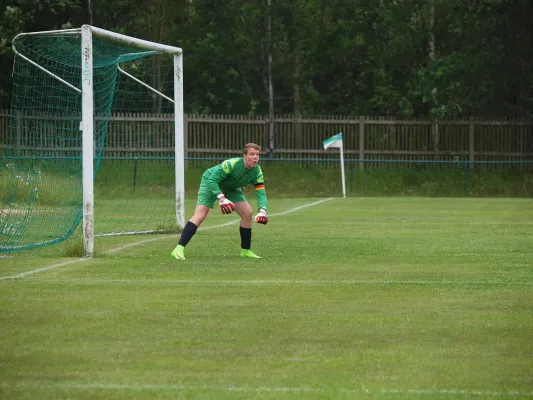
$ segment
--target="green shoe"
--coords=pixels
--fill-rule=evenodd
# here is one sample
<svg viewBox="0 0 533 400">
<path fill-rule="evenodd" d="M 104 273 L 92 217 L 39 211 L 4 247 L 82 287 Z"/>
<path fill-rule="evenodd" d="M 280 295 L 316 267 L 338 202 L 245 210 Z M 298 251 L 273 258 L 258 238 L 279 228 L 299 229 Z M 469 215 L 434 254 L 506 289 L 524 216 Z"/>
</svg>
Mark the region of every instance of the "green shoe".
<svg viewBox="0 0 533 400">
<path fill-rule="evenodd" d="M 252 250 L 246 249 L 242 249 L 241 252 L 241 257 L 252 258 L 259 259 L 263 257 L 258 256 L 251 251 Z"/>
<path fill-rule="evenodd" d="M 184 251 L 184 246 L 180 245 L 179 245 L 170 253 L 170 257 L 173 258 L 180 260 L 185 260 Z"/>
</svg>

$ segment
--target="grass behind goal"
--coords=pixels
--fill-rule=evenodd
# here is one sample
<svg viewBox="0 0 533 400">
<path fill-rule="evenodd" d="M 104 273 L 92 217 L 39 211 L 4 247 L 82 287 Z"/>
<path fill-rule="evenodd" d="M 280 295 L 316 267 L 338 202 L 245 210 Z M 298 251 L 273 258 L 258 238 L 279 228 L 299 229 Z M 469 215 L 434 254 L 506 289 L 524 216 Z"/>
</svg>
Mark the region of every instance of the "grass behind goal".
<svg viewBox="0 0 533 400">
<path fill-rule="evenodd" d="M 98 238 L 105 250 L 90 261 L 70 260 L 47 248 L 0 259 L 0 279 L 42 268 L 38 272 L 18 278 L 0 280 L 0 397 L 52 399 L 210 398 L 223 399 L 335 398 L 396 399 L 533 398 L 533 288 L 532 251 L 533 200 L 527 199 L 350 198 L 330 200 L 304 208 L 318 199 L 301 198 L 269 200 L 270 222 L 265 226 L 253 226 L 253 248 L 262 260 L 241 259 L 238 255 L 238 223 L 216 227 L 237 219 L 214 212 L 187 248 L 187 262 L 167 258 L 178 236 L 159 236 Z"/>
</svg>

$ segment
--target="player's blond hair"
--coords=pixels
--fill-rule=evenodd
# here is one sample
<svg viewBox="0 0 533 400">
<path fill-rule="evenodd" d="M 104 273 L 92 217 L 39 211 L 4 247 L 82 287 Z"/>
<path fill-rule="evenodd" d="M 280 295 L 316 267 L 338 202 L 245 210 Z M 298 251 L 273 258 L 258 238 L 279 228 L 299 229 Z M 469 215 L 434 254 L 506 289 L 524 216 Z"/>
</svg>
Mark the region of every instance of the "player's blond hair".
<svg viewBox="0 0 533 400">
<path fill-rule="evenodd" d="M 254 149 L 258 151 L 261 151 L 261 146 L 257 145 L 259 144 L 251 143 L 249 143 L 244 146 L 243 153 L 244 154 L 246 155 L 250 149 Z"/>
</svg>

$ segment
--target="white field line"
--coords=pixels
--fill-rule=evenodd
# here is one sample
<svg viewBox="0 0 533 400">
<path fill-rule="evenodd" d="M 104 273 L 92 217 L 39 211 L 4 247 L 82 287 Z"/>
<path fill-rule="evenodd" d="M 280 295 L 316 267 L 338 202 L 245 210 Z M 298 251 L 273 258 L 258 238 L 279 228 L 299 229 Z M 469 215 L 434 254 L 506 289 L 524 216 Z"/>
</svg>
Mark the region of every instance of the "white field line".
<svg viewBox="0 0 533 400">
<path fill-rule="evenodd" d="M 2 280 L 22 278 L 29 275 L 68 265 L 76 263 L 92 260 L 88 258 L 78 258 L 80 259 L 71 260 L 49 266 L 36 269 L 10 276 L 0 277 L 0 281 Z M 147 243 L 176 237 L 176 235 L 171 235 L 167 236 L 161 237 L 138 241 L 109 250 L 108 253 L 116 253 L 129 248 Z M 336 198 L 327 198 L 321 200 L 306 204 L 278 213 L 270 214 L 269 217 L 281 216 L 323 203 L 334 199 Z M 204 227 L 200 227 L 199 230 L 205 230 L 223 227 L 238 223 L 241 219 L 235 219 L 233 220 L 222 224 Z"/>
<path fill-rule="evenodd" d="M 374 393 L 389 394 L 439 395 L 444 395 L 455 396 L 463 398 L 466 396 L 477 396 L 485 398 L 506 397 L 517 397 L 522 398 L 529 397 L 533 397 L 533 392 L 513 390 L 507 391 L 496 391 L 453 389 L 370 389 L 363 386 L 360 388 L 331 388 L 309 387 L 271 387 L 261 386 L 257 387 L 217 386 L 161 385 L 147 385 L 101 384 L 98 383 L 90 384 L 72 382 L 56 383 L 49 383 L 38 380 L 34 381 L 17 382 L 13 386 L 0 381 L 0 386 L 4 388 L 8 388 L 12 386 L 20 388 L 61 388 L 66 389 L 89 390 L 99 389 L 102 390 L 127 390 L 136 391 L 151 390 L 192 391 L 243 392 L 252 393 L 267 392 L 290 393 L 328 393 L 332 394 L 337 393 L 361 393 L 370 394 Z"/>
<path fill-rule="evenodd" d="M 148 285 L 152 284 L 157 285 L 205 285 L 228 286 L 277 285 L 288 286 L 292 285 L 301 286 L 326 286 L 330 285 L 337 286 L 343 285 L 348 286 L 359 286 L 372 285 L 376 286 L 395 285 L 422 285 L 426 286 L 443 285 L 455 286 L 458 285 L 498 285 L 531 286 L 531 282 L 521 282 L 492 280 L 482 281 L 421 280 L 312 280 L 274 280 L 270 279 L 260 280 L 205 280 L 183 279 L 119 279 L 97 278 L 58 278 L 50 279 L 44 278 L 37 281 L 37 283 L 56 282 L 76 284 L 131 284 Z"/>
<path fill-rule="evenodd" d="M 42 272 L 59 267 L 76 263 L 84 262 L 90 260 L 87 258 L 78 258 L 80 259 L 71 260 L 45 267 L 42 267 L 34 270 L 28 271 L 11 276 L 1 277 L 0 276 L 0 280 L 4 280 L 17 278 L 21 278 L 31 274 Z"/>
</svg>

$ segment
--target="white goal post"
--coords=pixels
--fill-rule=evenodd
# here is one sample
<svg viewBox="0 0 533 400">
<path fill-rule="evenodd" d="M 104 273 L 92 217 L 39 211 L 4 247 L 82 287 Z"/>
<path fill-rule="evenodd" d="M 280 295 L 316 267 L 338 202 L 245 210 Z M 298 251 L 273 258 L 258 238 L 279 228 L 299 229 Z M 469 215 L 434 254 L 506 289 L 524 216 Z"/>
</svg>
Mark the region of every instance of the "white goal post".
<svg viewBox="0 0 533 400">
<path fill-rule="evenodd" d="M 175 154 L 175 195 L 176 223 L 178 227 L 183 228 L 185 221 L 184 192 L 184 118 L 183 95 L 183 61 L 181 48 L 151 42 L 112 32 L 89 25 L 83 25 L 81 29 L 82 39 L 81 59 L 82 70 L 82 115 L 83 193 L 83 225 L 84 249 L 86 257 L 91 257 L 94 252 L 94 205 L 93 128 L 94 117 L 93 112 L 93 35 L 144 49 L 166 53 L 173 55 L 174 98 Z"/>
<path fill-rule="evenodd" d="M 0 252 L 31 249 L 61 242 L 71 236 L 81 224 L 85 257 L 94 256 L 95 237 L 122 234 L 177 232 L 185 226 L 184 181 L 184 155 L 183 53 L 181 48 L 139 39 L 83 24 L 82 28 L 20 33 L 13 40 L 13 89 L 5 157 L 9 162 L 6 166 L 0 165 L 0 226 Z M 95 171 L 102 178 L 97 181 L 97 215 L 95 219 Z M 104 169 L 101 162 L 104 158 L 110 160 Z M 107 148 L 110 157 L 103 157 Z"/>
</svg>

